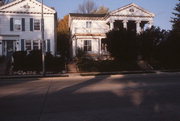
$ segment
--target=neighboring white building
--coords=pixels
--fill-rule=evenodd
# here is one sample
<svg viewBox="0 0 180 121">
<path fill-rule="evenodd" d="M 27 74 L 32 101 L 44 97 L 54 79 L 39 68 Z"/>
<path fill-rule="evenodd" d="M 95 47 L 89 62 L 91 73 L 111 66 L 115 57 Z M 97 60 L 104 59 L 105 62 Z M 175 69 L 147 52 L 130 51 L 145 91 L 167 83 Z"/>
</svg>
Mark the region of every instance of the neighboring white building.
<svg viewBox="0 0 180 121">
<path fill-rule="evenodd" d="M 103 39 L 106 38 L 106 33 L 111 30 L 113 29 L 117 29 L 122 28 L 131 29 L 139 33 L 143 31 L 145 27 L 151 27 L 153 23 L 154 14 L 144 9 L 133 3 L 126 6 L 120 8 L 116 10 L 112 11 L 107 14 L 88 14 L 70 13 L 69 16 L 69 26 L 71 34 L 71 45 L 72 57 L 75 57 L 77 53 L 77 49 L 79 48 L 87 52 L 92 55 L 103 55 L 107 53 L 107 51 L 104 42 L 103 44 Z"/>
<path fill-rule="evenodd" d="M 33 50 L 40 49 L 42 45 L 41 42 L 41 3 L 36 0 L 16 0 L 12 2 L 10 2 L 10 3 L 0 7 L 0 56 L 4 55 L 6 56 L 11 53 L 15 51 Z M 56 11 L 53 9 L 45 5 L 43 6 L 44 14 L 44 29 L 46 44 L 46 52 L 50 52 L 54 55 L 55 55 L 56 49 L 56 19 Z"/>
</svg>

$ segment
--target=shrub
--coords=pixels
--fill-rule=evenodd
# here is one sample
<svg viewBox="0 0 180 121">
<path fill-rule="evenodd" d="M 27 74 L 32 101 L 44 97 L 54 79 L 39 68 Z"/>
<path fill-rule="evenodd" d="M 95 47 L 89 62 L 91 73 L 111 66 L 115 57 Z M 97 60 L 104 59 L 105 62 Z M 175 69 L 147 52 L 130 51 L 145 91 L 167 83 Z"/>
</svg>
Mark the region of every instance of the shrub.
<svg viewBox="0 0 180 121">
<path fill-rule="evenodd" d="M 140 69 L 137 64 L 136 62 L 132 62 L 132 61 L 127 62 L 112 60 L 108 60 L 96 61 L 92 59 L 84 58 L 80 60 L 79 60 L 77 64 L 80 71 L 83 72 L 93 72 L 91 71 L 97 72 L 95 71 L 103 72 L 118 71 L 136 70 L 140 70 Z"/>
<path fill-rule="evenodd" d="M 54 57 L 52 54 L 48 53 L 46 55 L 46 60 L 45 58 L 46 62 L 45 60 L 46 69 L 47 71 L 52 72 L 59 72 L 63 70 L 65 70 L 65 60 L 63 58 L 59 57 Z"/>
<path fill-rule="evenodd" d="M 4 56 L 0 56 L 0 63 L 2 63 L 4 61 L 5 57 Z"/>
<path fill-rule="evenodd" d="M 83 58 L 79 58 L 77 64 L 80 71 L 86 72 L 97 71 L 96 68 L 96 66 L 94 65 L 96 65 L 94 60 L 90 58 L 82 57 Z"/>
<path fill-rule="evenodd" d="M 14 65 L 13 69 L 14 71 L 23 70 L 27 68 L 26 65 L 27 61 L 26 63 L 27 58 L 26 60 L 27 56 L 27 52 L 25 51 L 18 51 L 14 53 L 13 54 L 14 61 L 13 65 Z"/>
<path fill-rule="evenodd" d="M 14 60 L 14 66 L 13 71 L 33 71 L 40 72 L 42 69 L 42 55 L 40 50 L 32 50 L 34 51 L 30 51 L 28 55 L 26 51 L 22 51 L 16 52 L 13 54 Z M 64 59 L 63 59 L 59 57 L 54 57 L 52 54 L 48 53 L 47 53 L 45 57 L 45 67 L 47 72 L 59 72 L 65 69 L 65 64 Z"/>
<path fill-rule="evenodd" d="M 107 38 L 105 40 L 106 45 L 107 43 L 107 48 L 108 50 L 114 58 L 118 60 L 131 61 L 135 61 L 137 58 L 138 50 L 137 45 L 138 47 L 136 40 L 137 37 L 136 32 L 124 29 L 121 29 L 117 30 L 113 30 L 107 33 L 106 34 Z"/>
<path fill-rule="evenodd" d="M 30 52 L 27 56 L 26 64 L 27 63 L 26 65 L 28 70 L 31 71 L 35 71 L 40 72 L 42 69 L 42 54 L 40 53 L 43 53 L 39 50 L 32 50 L 34 51 L 30 51 Z"/>
</svg>

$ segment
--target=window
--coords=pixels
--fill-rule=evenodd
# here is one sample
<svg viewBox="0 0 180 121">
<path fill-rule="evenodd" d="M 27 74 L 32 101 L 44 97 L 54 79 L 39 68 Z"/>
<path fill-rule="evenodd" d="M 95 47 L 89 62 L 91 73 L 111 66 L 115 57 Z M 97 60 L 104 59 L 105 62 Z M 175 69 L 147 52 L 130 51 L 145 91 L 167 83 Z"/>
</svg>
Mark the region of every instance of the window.
<svg viewBox="0 0 180 121">
<path fill-rule="evenodd" d="M 91 28 L 92 24 L 92 22 L 91 21 L 87 21 L 86 24 L 86 28 Z"/>
<path fill-rule="evenodd" d="M 26 50 L 31 50 L 31 40 L 26 40 L 26 46 L 25 44 Z"/>
<path fill-rule="evenodd" d="M 34 19 L 34 30 L 40 30 L 40 20 L 38 19 Z"/>
<path fill-rule="evenodd" d="M 84 43 L 84 50 L 85 52 L 92 51 L 91 40 L 85 40 Z"/>
<path fill-rule="evenodd" d="M 39 48 L 39 41 L 37 40 L 33 40 L 33 50 L 38 50 Z"/>
<path fill-rule="evenodd" d="M 33 50 L 38 50 L 42 48 L 42 45 L 40 40 L 26 40 L 25 44 L 26 50 L 30 50 L 28 51 Z"/>
<path fill-rule="evenodd" d="M 21 29 L 21 19 L 14 19 L 14 30 L 16 31 L 20 31 Z"/>
<path fill-rule="evenodd" d="M 134 9 L 132 8 L 128 10 L 131 12 L 134 12 Z"/>
</svg>

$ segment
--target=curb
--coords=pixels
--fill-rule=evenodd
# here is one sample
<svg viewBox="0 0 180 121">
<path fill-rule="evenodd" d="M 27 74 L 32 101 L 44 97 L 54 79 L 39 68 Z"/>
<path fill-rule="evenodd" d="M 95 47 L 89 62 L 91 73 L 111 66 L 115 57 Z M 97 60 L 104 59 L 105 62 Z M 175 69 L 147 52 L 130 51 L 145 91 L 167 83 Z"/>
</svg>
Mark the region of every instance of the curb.
<svg viewBox="0 0 180 121">
<path fill-rule="evenodd" d="M 42 78 L 55 77 L 69 77 L 69 75 L 67 74 L 63 74 L 49 75 L 47 74 L 46 76 L 38 75 L 25 75 L 21 76 L 23 75 L 19 76 L 21 75 L 9 76 L 0 76 L 0 79 L 16 79 L 29 78 Z"/>
<path fill-rule="evenodd" d="M 156 71 L 121 71 L 119 72 L 99 72 L 85 73 L 80 73 L 80 76 L 94 76 L 107 75 L 112 75 L 125 74 L 138 74 L 151 73 L 156 73 Z"/>
<path fill-rule="evenodd" d="M 163 73 L 170 72 L 174 73 L 175 72 L 180 72 L 180 70 L 154 70 L 152 71 L 127 71 L 111 72 L 95 72 L 79 73 L 74 73 L 58 74 L 47 74 L 46 76 L 38 75 L 23 75 L 7 76 L 0 76 L 0 79 L 13 79 L 28 78 L 41 78 L 56 77 L 68 77 L 83 76 L 81 77 L 86 76 L 96 76 L 107 75 L 111 75 L 126 74 L 144 74 L 157 73 L 161 72 Z"/>
</svg>

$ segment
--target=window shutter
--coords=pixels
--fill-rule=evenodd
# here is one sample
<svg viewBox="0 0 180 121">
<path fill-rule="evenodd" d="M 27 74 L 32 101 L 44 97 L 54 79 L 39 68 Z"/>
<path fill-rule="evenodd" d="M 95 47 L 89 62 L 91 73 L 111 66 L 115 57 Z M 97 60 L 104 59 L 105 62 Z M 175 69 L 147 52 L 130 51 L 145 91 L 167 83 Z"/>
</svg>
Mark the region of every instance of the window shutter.
<svg viewBox="0 0 180 121">
<path fill-rule="evenodd" d="M 47 52 L 50 52 L 50 40 L 48 38 L 47 43 Z"/>
<path fill-rule="evenodd" d="M 10 31 L 13 31 L 14 27 L 13 29 L 13 18 L 10 18 Z"/>
<path fill-rule="evenodd" d="M 30 31 L 33 31 L 33 18 L 30 18 Z"/>
<path fill-rule="evenodd" d="M 22 31 L 25 31 L 25 18 L 22 18 Z"/>
<path fill-rule="evenodd" d="M 24 51 L 24 39 L 21 39 L 21 51 Z"/>
</svg>

